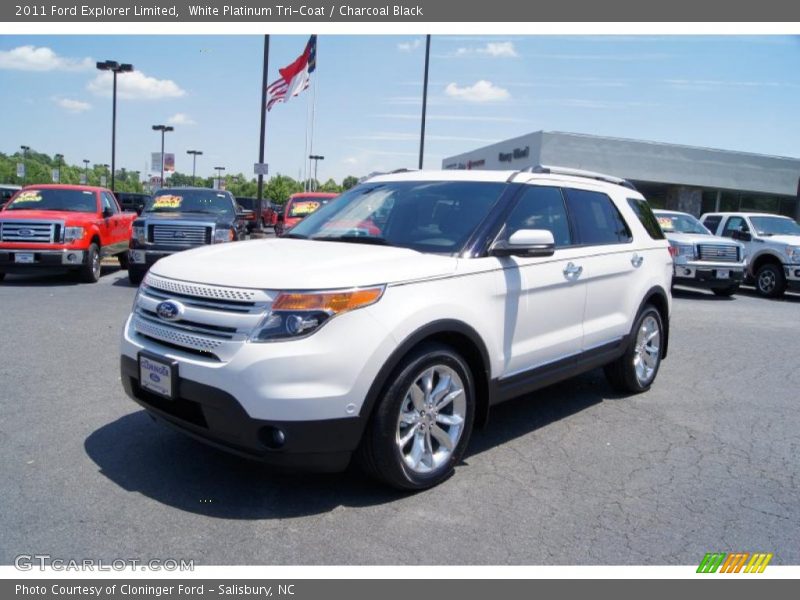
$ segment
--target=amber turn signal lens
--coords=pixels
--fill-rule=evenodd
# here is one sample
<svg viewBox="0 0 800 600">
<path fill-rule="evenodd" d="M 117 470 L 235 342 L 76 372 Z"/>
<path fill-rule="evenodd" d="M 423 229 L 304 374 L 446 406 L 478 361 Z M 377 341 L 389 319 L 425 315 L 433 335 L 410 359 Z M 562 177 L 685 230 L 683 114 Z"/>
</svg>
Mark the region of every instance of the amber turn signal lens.
<svg viewBox="0 0 800 600">
<path fill-rule="evenodd" d="M 343 292 L 281 293 L 272 304 L 272 311 L 323 311 L 335 314 L 346 311 L 370 305 L 377 301 L 383 293 L 383 287 L 360 289 Z"/>
</svg>

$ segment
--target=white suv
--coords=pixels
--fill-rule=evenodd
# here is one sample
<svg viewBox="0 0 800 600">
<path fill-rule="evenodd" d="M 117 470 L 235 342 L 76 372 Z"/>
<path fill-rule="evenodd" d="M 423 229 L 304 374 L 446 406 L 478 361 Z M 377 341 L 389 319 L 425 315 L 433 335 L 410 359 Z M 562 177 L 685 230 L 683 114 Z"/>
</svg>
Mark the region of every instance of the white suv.
<svg viewBox="0 0 800 600">
<path fill-rule="evenodd" d="M 625 181 L 593 173 L 540 167 L 524 172 L 474 171 L 402 172 L 372 177 L 305 219 L 282 238 L 206 247 L 166 257 L 153 266 L 138 292 L 121 341 L 121 374 L 125 391 L 153 415 L 212 445 L 270 463 L 341 471 L 355 454 L 368 473 L 400 489 L 423 489 L 445 480 L 463 457 L 474 424 L 485 424 L 491 405 L 601 366 L 615 389 L 636 393 L 649 389 L 667 352 L 672 264 L 668 243 L 644 198 Z"/>
</svg>

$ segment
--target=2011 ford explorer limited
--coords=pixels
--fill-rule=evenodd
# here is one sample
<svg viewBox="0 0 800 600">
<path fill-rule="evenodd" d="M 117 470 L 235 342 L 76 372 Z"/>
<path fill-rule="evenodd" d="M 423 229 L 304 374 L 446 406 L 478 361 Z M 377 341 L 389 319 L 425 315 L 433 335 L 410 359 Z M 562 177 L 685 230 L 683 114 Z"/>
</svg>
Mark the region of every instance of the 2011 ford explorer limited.
<svg viewBox="0 0 800 600">
<path fill-rule="evenodd" d="M 368 473 L 402 490 L 428 488 L 446 479 L 463 458 L 474 425 L 486 422 L 491 405 L 600 366 L 614 388 L 634 393 L 649 389 L 667 352 L 672 261 L 667 242 L 644 198 L 629 183 L 609 176 L 541 166 L 528 172 L 405 172 L 373 177 L 308 217 L 283 238 L 207 247 L 170 256 L 154 264 L 139 290 L 122 339 L 121 374 L 126 392 L 152 415 L 211 445 L 271 463 L 339 471 L 355 456 Z"/>
</svg>

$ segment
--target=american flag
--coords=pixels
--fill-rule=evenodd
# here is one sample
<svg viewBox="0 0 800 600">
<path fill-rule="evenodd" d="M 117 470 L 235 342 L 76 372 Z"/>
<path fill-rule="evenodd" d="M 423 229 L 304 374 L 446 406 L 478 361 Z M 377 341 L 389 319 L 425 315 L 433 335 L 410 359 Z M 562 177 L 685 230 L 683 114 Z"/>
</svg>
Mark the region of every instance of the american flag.
<svg viewBox="0 0 800 600">
<path fill-rule="evenodd" d="M 288 97 L 297 96 L 310 85 L 310 74 L 316 69 L 316 35 L 311 35 L 303 53 L 293 63 L 279 70 L 281 76 L 267 87 L 267 112 L 277 103 L 286 102 Z"/>
</svg>

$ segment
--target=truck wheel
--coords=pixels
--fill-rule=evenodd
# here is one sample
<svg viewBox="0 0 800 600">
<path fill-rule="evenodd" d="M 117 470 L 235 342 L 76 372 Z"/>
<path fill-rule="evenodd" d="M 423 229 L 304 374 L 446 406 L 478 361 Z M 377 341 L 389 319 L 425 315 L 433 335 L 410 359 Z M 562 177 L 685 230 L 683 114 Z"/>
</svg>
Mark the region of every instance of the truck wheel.
<svg viewBox="0 0 800 600">
<path fill-rule="evenodd" d="M 450 347 L 440 344 L 430 343 L 422 346 L 403 360 L 394 373 L 376 407 L 357 453 L 357 458 L 363 469 L 373 477 L 401 490 L 423 490 L 437 485 L 453 475 L 454 467 L 461 461 L 470 437 L 475 413 L 475 392 L 472 374 L 466 362 Z"/>
<path fill-rule="evenodd" d="M 604 368 L 606 377 L 613 389 L 625 393 L 640 393 L 648 390 L 654 381 L 660 366 L 664 330 L 661 315 L 655 307 L 647 304 L 637 318 L 629 340 L 628 347 L 622 357 L 611 363 Z"/>
<path fill-rule="evenodd" d="M 125 270 L 129 269 L 129 256 L 127 250 L 117 255 L 117 256 L 121 269 Z"/>
<path fill-rule="evenodd" d="M 99 280 L 101 272 L 101 262 L 100 253 L 97 245 L 92 243 L 87 250 L 86 263 L 80 268 L 79 275 L 80 282 L 88 283 L 95 283 Z"/>
<path fill-rule="evenodd" d="M 737 292 L 739 288 L 739 283 L 722 288 L 712 288 L 712 292 L 716 295 L 722 297 L 729 297 L 733 295 Z"/>
<path fill-rule="evenodd" d="M 128 274 L 129 282 L 133 285 L 139 285 L 142 281 L 145 275 L 145 271 L 139 269 L 131 266 L 129 266 L 128 270 Z"/>
<path fill-rule="evenodd" d="M 771 263 L 767 263 L 760 268 L 756 274 L 755 281 L 757 292 L 764 297 L 775 298 L 780 297 L 784 293 L 786 286 L 786 282 L 781 267 Z"/>
</svg>

